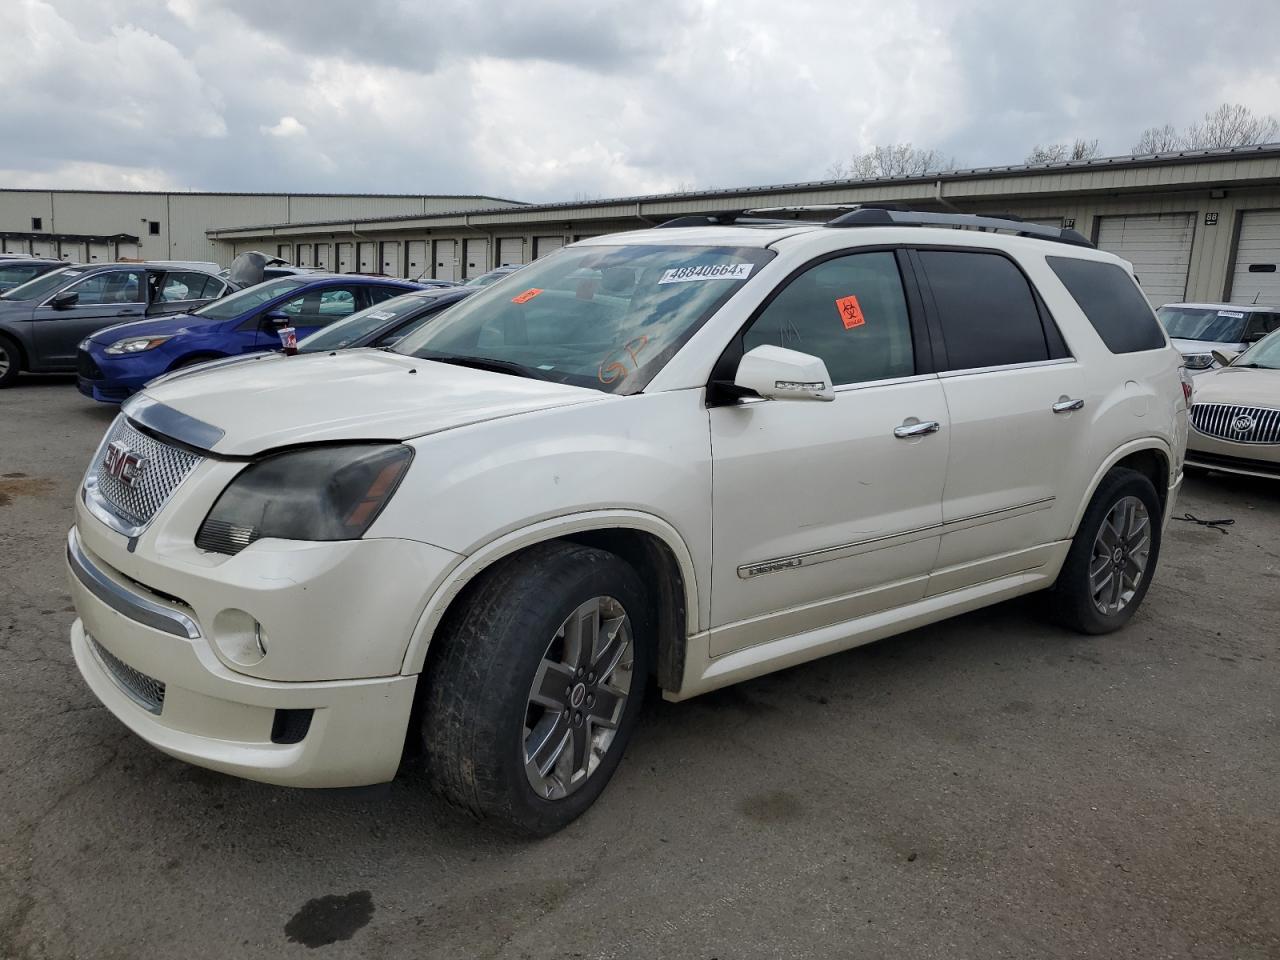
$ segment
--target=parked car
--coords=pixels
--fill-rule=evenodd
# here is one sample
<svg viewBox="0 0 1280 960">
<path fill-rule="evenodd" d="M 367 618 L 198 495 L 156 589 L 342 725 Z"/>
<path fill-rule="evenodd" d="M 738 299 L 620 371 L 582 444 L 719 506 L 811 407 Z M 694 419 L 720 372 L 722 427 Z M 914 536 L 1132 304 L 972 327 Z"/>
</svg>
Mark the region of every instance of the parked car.
<svg viewBox="0 0 1280 960">
<path fill-rule="evenodd" d="M 1191 430 L 1188 442 L 1187 465 L 1231 473 L 1280 479 L 1280 330 L 1276 330 L 1240 354 L 1217 350 L 1219 368 L 1197 379 L 1194 400 L 1190 413 Z"/>
<path fill-rule="evenodd" d="M 119 324 L 127 318 L 154 318 L 190 310 L 217 299 L 236 286 L 227 280 L 203 271 L 145 263 L 114 263 L 56 268 L 0 295 L 0 388 L 13 385 L 20 371 L 59 372 L 76 370 L 77 344 L 105 327 Z"/>
<path fill-rule="evenodd" d="M 281 346 L 276 325 L 289 324 L 301 338 L 340 319 L 418 287 L 408 282 L 310 273 L 263 281 L 187 314 L 114 326 L 99 331 L 80 344 L 78 354 L 78 386 L 82 394 L 104 403 L 119 403 L 161 374 L 183 367 L 222 357 L 274 350 Z"/>
<path fill-rule="evenodd" d="M 388 347 L 440 314 L 448 307 L 475 292 L 461 287 L 450 289 L 428 289 L 402 294 L 322 328 L 298 342 L 298 353 L 312 353 L 364 347 Z M 180 377 L 193 376 L 208 370 L 220 369 L 233 364 L 285 360 L 284 355 L 278 352 L 230 356 L 184 366 L 148 382 L 148 387 Z"/>
<path fill-rule="evenodd" d="M 523 834 L 544 834 L 564 826 L 596 800 L 621 760 L 651 674 L 667 699 L 680 700 L 1022 594 L 1045 590 L 1044 605 L 1075 630 L 1096 635 L 1124 626 L 1146 595 L 1181 481 L 1190 381 L 1125 263 L 1070 231 L 988 218 L 861 209 L 822 223 L 686 218 L 664 228 L 585 240 L 458 304 L 388 350 L 326 351 L 158 382 L 127 403 L 89 465 L 68 546 L 76 610 L 70 641 L 79 669 L 96 696 L 139 736 L 178 758 L 240 776 L 292 786 L 346 786 L 391 780 L 408 737 L 421 746 L 431 785 L 450 801 Z"/>
<path fill-rule="evenodd" d="M 1161 306 L 1157 314 L 1173 342 L 1182 354 L 1188 370 L 1197 375 L 1215 367 L 1213 350 L 1240 352 L 1280 326 L 1280 308 L 1272 306 L 1189 303 L 1178 303 Z"/>
<path fill-rule="evenodd" d="M 487 286 L 521 269 L 523 265 L 502 265 L 485 273 L 465 281 L 464 286 L 481 287 Z"/>
<path fill-rule="evenodd" d="M 70 265 L 69 261 L 33 257 L 11 258 L 0 259 L 0 293 L 10 290 L 48 272 Z"/>
</svg>

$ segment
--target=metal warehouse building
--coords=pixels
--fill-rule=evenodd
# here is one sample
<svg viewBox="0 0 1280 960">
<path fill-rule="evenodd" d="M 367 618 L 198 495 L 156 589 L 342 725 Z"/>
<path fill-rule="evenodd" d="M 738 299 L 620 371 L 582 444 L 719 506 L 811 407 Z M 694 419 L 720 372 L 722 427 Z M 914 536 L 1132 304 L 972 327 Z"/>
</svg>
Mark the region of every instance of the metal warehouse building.
<svg viewBox="0 0 1280 960">
<path fill-rule="evenodd" d="M 145 241 L 157 235 L 156 247 L 174 258 L 211 259 L 226 263 L 238 252 L 258 248 L 302 265 L 412 277 L 466 279 L 497 265 L 525 263 L 582 237 L 647 227 L 679 215 L 754 208 L 897 201 L 921 209 L 1013 214 L 1032 221 L 1073 227 L 1132 263 L 1154 305 L 1184 299 L 1280 303 L 1280 143 L 1239 148 L 952 171 L 920 177 L 837 180 L 564 203 L 528 204 L 482 197 L 392 196 L 307 197 L 197 194 L 113 194 L 0 191 L 0 236 L 5 244 L 38 244 L 34 203 L 45 203 L 52 232 L 55 198 L 59 228 L 101 232 L 156 225 L 138 211 L 143 197 L 165 214 L 160 233 L 138 238 L 140 255 L 157 257 Z"/>
</svg>

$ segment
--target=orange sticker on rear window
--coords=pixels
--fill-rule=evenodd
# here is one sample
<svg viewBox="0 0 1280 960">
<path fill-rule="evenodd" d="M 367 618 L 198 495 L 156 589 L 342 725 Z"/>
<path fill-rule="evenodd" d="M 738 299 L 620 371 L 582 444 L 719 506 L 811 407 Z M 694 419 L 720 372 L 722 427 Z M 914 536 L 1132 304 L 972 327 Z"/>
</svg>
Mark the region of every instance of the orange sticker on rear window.
<svg viewBox="0 0 1280 960">
<path fill-rule="evenodd" d="M 855 295 L 850 295 L 836 300 L 835 304 L 846 329 L 851 329 L 862 326 L 866 322 L 858 301 Z"/>
<path fill-rule="evenodd" d="M 540 294 L 544 291 L 539 288 L 531 288 L 523 292 L 512 298 L 512 303 L 522 304 L 527 302 Z"/>
</svg>

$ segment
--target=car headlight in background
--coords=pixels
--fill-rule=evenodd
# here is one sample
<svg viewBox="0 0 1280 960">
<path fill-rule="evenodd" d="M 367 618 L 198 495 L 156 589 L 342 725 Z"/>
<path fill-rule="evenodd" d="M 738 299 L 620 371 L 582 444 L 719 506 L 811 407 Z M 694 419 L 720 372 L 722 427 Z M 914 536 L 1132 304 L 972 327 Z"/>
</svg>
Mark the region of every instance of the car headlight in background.
<svg viewBox="0 0 1280 960">
<path fill-rule="evenodd" d="M 117 341 L 106 348 L 105 353 L 112 355 L 118 355 L 131 354 L 148 351 L 157 347 L 168 341 L 172 337 L 166 336 L 160 337 L 144 337 L 128 338 Z"/>
<path fill-rule="evenodd" d="M 358 539 L 367 530 L 396 489 L 414 455 L 411 448 L 402 444 L 350 444 L 306 448 L 274 455 L 254 463 L 241 472 L 221 494 L 198 531 L 195 542 L 201 549 L 233 555 L 261 538 L 326 541 Z"/>
<path fill-rule="evenodd" d="M 1214 360 L 1211 354 L 1207 353 L 1195 354 L 1184 355 L 1184 366 L 1190 369 L 1201 370 L 1208 369 L 1214 365 Z"/>
</svg>

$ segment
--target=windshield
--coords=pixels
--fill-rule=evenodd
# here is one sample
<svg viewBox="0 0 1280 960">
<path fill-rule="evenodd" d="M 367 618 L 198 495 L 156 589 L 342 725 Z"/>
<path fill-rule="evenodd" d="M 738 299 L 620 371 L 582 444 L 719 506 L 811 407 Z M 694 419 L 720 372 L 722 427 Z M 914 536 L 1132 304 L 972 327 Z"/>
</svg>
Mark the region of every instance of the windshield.
<svg viewBox="0 0 1280 960">
<path fill-rule="evenodd" d="M 220 299 L 193 311 L 194 315 L 216 320 L 227 320 L 235 318 L 253 310 L 305 283 L 313 282 L 313 278 L 299 277 L 290 277 L 278 280 L 265 281 Z"/>
<path fill-rule="evenodd" d="M 1280 370 L 1280 330 L 1263 338 L 1239 356 L 1231 365 L 1235 367 L 1255 367 Z"/>
<path fill-rule="evenodd" d="M 515 270 L 494 270 L 486 273 L 466 281 L 465 286 L 482 287 L 487 286 L 508 275 Z"/>
<path fill-rule="evenodd" d="M 692 333 L 774 254 L 765 248 L 638 245 L 570 247 L 532 263 L 482 290 L 396 345 L 395 351 L 426 359 L 496 361 L 528 370 L 530 375 L 619 394 L 641 391 Z"/>
<path fill-rule="evenodd" d="M 1171 338 L 1230 343 L 1242 342 L 1247 313 L 1229 308 L 1204 307 L 1163 306 L 1156 312 Z"/>
<path fill-rule="evenodd" d="M 26 301 L 40 299 L 54 292 L 64 284 L 82 275 L 84 270 L 65 267 L 44 274 L 0 295 L 0 298 L 17 301 Z"/>
<path fill-rule="evenodd" d="M 299 341 L 298 348 L 300 352 L 313 352 L 345 348 L 387 326 L 394 326 L 396 321 L 402 321 L 436 302 L 438 298 L 417 293 L 410 293 L 390 299 L 338 321 Z"/>
</svg>

